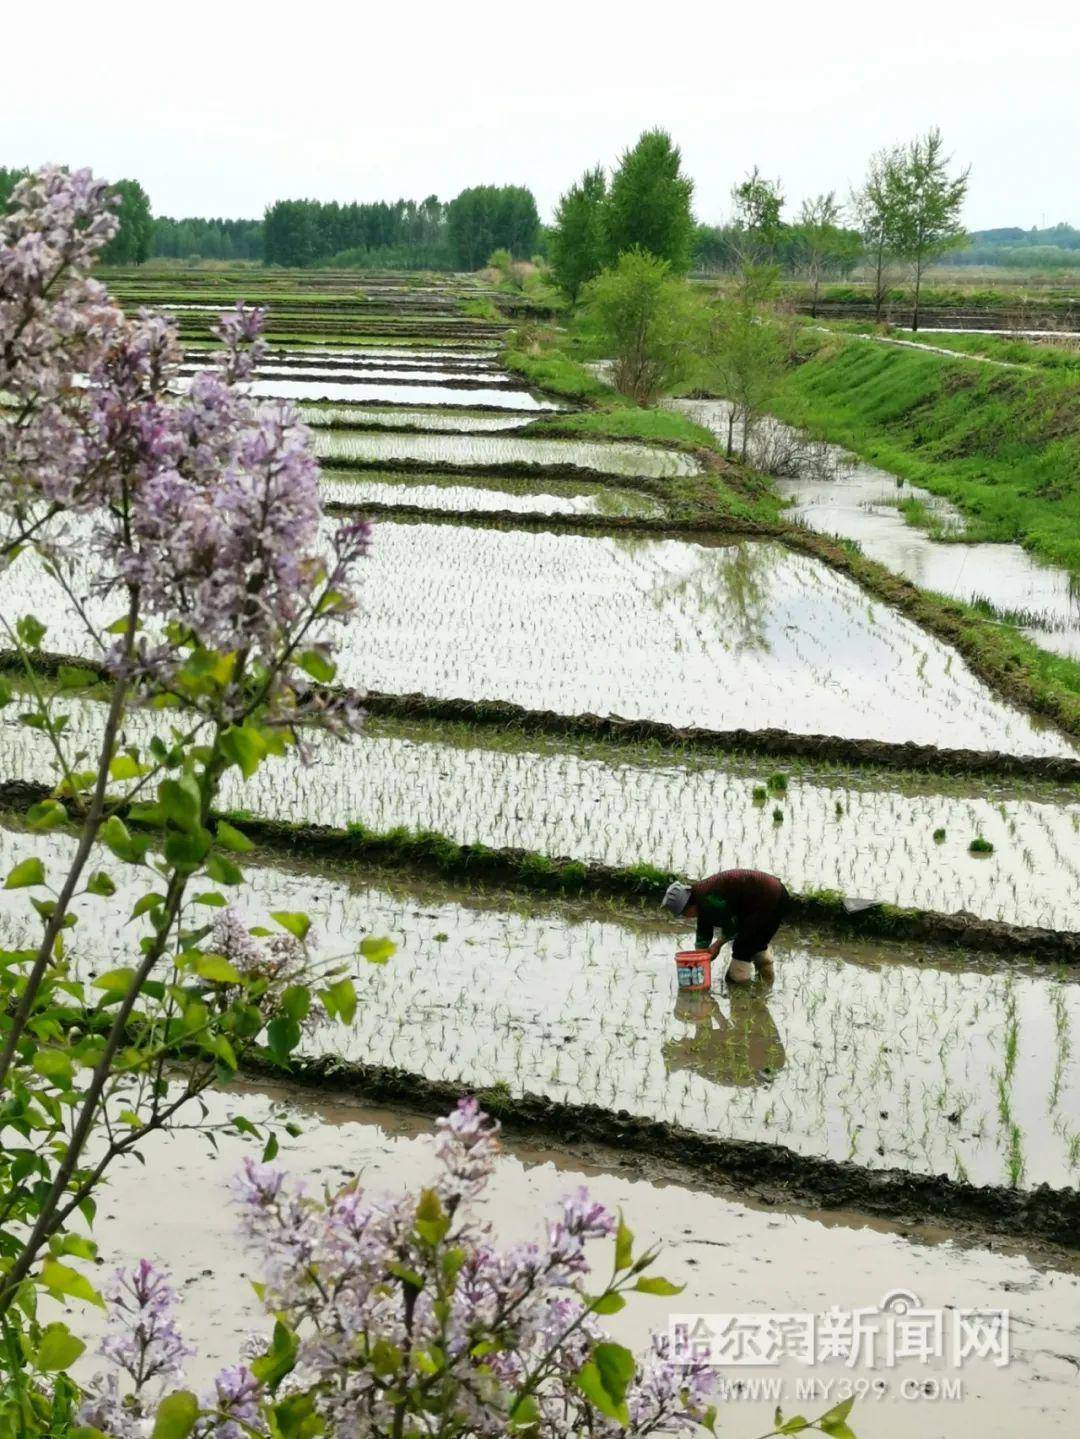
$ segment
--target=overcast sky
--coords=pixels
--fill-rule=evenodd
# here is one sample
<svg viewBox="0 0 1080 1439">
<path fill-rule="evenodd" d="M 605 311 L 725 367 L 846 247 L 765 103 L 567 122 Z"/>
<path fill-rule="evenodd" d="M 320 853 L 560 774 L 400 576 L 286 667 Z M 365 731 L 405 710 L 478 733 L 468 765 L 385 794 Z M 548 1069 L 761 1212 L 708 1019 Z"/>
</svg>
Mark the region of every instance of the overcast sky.
<svg viewBox="0 0 1080 1439">
<path fill-rule="evenodd" d="M 1080 21 L 1075 1 L 978 4 L 775 3 L 542 0 L 523 6 L 421 0 L 288 4 L 193 0 L 167 5 L 121 0 L 5 6 L 0 87 L 0 164 L 23 165 L 53 160 L 142 181 L 158 214 L 256 216 L 275 198 L 366 199 L 453 195 L 470 183 L 520 183 L 532 187 L 545 219 L 562 189 L 588 165 L 611 162 L 646 127 L 669 128 L 695 181 L 698 218 L 717 222 L 728 215 L 730 185 L 755 163 L 782 180 L 791 208 L 806 194 L 857 183 L 871 151 L 938 124 L 957 163 L 973 167 L 965 222 L 972 228 L 1080 221 Z"/>
</svg>

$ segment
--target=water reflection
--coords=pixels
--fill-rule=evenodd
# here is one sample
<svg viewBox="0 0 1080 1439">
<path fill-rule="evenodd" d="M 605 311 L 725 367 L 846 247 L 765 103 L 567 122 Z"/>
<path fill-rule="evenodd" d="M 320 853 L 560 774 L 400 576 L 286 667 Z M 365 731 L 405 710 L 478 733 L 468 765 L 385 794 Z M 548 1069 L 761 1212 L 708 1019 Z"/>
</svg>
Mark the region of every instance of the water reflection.
<svg viewBox="0 0 1080 1439">
<path fill-rule="evenodd" d="M 751 983 L 727 987 L 731 1014 L 725 1015 L 713 993 L 682 993 L 675 999 L 674 1019 L 692 1028 L 692 1033 L 664 1043 L 663 1058 L 669 1076 L 685 1070 L 720 1086 L 747 1087 L 768 1083 L 786 1064 L 785 1049 L 767 1003 L 772 982 L 759 979 Z"/>
<path fill-rule="evenodd" d="M 1020 627 L 1036 643 L 1057 653 L 1080 659 L 1080 598 L 1069 572 L 1042 562 L 1015 543 L 960 543 L 936 537 L 908 523 L 899 505 L 912 501 L 923 509 L 941 537 L 963 533 L 964 517 L 955 506 L 921 488 L 908 485 L 889 472 L 861 462 L 837 446 L 815 447 L 798 440 L 798 432 L 769 416 L 751 442 L 751 460 L 773 474 L 772 454 L 782 448 L 788 466 L 776 483 L 778 491 L 792 503 L 788 515 L 815 531 L 856 540 L 868 556 L 924 588 L 970 603 L 987 602 L 1001 618 Z M 718 435 L 725 435 L 730 404 L 719 401 L 672 401 L 672 405 Z M 837 463 L 822 463 L 831 455 Z"/>
</svg>

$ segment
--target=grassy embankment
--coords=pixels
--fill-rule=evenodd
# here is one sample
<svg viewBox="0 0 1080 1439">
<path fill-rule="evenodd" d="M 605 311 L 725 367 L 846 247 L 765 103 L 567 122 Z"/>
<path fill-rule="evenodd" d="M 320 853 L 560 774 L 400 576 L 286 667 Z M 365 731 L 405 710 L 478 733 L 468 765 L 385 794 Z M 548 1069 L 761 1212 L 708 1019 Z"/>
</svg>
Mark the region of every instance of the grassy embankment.
<svg viewBox="0 0 1080 1439">
<path fill-rule="evenodd" d="M 1012 368 L 968 362 L 914 349 L 807 330 L 800 339 L 802 362 L 791 369 L 769 407 L 783 419 L 847 447 L 896 474 L 954 502 L 970 519 L 968 538 L 1018 542 L 1045 559 L 1080 574 L 1080 385 L 1069 367 Z"/>
</svg>

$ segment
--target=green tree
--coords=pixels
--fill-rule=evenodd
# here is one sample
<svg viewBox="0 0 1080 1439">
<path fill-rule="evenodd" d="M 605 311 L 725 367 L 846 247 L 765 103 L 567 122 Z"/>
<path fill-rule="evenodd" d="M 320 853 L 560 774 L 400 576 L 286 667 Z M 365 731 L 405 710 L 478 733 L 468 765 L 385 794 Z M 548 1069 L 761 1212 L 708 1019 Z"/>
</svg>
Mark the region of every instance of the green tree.
<svg viewBox="0 0 1080 1439">
<path fill-rule="evenodd" d="M 892 246 L 892 218 L 895 205 L 898 179 L 903 160 L 902 151 L 892 146 L 872 155 L 863 187 L 852 194 L 852 205 L 862 239 L 867 266 L 870 270 L 876 319 L 880 321 L 889 282 L 889 271 L 894 258 Z"/>
<path fill-rule="evenodd" d="M 453 263 L 462 269 L 475 270 L 483 266 L 494 250 L 505 247 L 514 258 L 528 258 L 536 248 L 540 235 L 539 217 L 534 197 L 529 189 L 518 186 L 477 186 L 462 191 L 447 207 L 447 232 Z"/>
<path fill-rule="evenodd" d="M 776 267 L 743 262 L 737 280 L 712 310 L 704 351 L 712 369 L 715 388 L 730 402 L 726 443 L 727 457 L 733 457 L 739 435 L 739 458 L 745 462 L 755 428 L 760 421 L 766 405 L 779 383 L 786 361 L 786 347 L 775 320 L 772 303 L 775 296 L 778 273 Z"/>
<path fill-rule="evenodd" d="M 149 198 L 139 182 L 132 180 L 121 180 L 110 186 L 110 192 L 117 200 L 116 211 L 119 221 L 119 230 L 101 252 L 101 262 L 105 264 L 137 265 L 149 258 L 153 242 L 154 228 Z"/>
<path fill-rule="evenodd" d="M 785 202 L 780 182 L 766 180 L 756 165 L 743 182 L 733 187 L 731 194 L 733 203 L 733 241 L 741 264 L 762 264 L 774 255 L 784 230 L 781 213 Z"/>
<path fill-rule="evenodd" d="M 583 286 L 602 270 L 605 248 L 604 208 L 607 190 L 603 169 L 598 167 L 589 171 L 560 198 L 556 211 L 554 224 L 548 234 L 548 253 L 551 270 L 559 287 L 572 303 L 576 302 Z"/>
<path fill-rule="evenodd" d="M 944 153 L 944 143 L 939 129 L 935 128 L 909 143 L 902 153 L 895 177 L 888 222 L 888 233 L 892 249 L 911 266 L 914 290 L 912 328 L 918 330 L 921 284 L 926 267 L 947 251 L 967 244 L 967 232 L 959 219 L 967 191 L 970 167 L 951 177 L 947 172 L 949 158 Z"/>
<path fill-rule="evenodd" d="M 799 267 L 810 281 L 812 290 L 811 315 L 816 317 L 820 285 L 824 276 L 856 262 L 860 247 L 859 237 L 840 225 L 841 211 L 833 191 L 803 201 L 793 236 Z"/>
<path fill-rule="evenodd" d="M 614 387 L 640 405 L 646 405 L 673 388 L 693 371 L 702 335 L 704 314 L 699 297 L 686 280 L 672 274 L 670 263 L 637 248 L 621 254 L 617 264 L 592 280 L 584 290 L 586 321 L 612 359 Z"/>
<path fill-rule="evenodd" d="M 667 262 L 673 274 L 688 270 L 695 236 L 695 224 L 691 209 L 693 181 L 682 173 L 680 152 L 664 130 L 645 131 L 633 148 L 624 153 L 612 181 L 603 213 L 606 260 L 613 265 L 624 252 L 636 249 Z"/>
</svg>

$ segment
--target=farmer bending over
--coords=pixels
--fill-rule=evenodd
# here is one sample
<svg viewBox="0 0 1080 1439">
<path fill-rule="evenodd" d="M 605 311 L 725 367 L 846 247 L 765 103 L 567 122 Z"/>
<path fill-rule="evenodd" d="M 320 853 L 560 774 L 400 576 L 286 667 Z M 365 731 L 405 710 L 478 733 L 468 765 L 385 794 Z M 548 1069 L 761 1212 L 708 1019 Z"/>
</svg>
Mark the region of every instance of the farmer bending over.
<svg viewBox="0 0 1080 1439">
<path fill-rule="evenodd" d="M 744 980 L 750 977 L 752 963 L 761 975 L 771 975 L 773 959 L 769 946 L 781 923 L 789 898 L 783 883 L 776 877 L 760 871 L 737 869 L 720 872 L 691 885 L 676 881 L 668 888 L 662 904 L 675 918 L 684 917 L 696 920 L 696 948 L 707 950 L 714 961 L 725 942 L 732 938 L 732 962 L 727 975 L 729 980 Z M 717 928 L 721 933 L 715 941 L 713 937 Z"/>
</svg>

